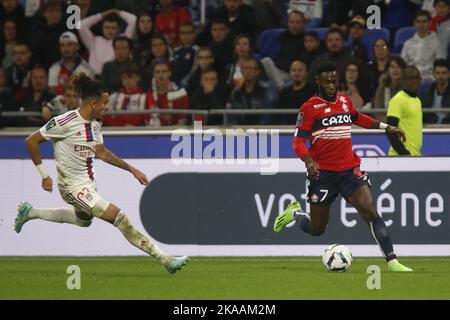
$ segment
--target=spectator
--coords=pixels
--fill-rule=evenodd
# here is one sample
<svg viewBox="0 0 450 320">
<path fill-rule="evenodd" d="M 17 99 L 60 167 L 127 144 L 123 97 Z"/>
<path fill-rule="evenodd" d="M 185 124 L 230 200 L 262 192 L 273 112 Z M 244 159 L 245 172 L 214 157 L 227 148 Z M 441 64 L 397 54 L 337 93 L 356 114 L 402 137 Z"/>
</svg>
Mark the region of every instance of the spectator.
<svg viewBox="0 0 450 320">
<path fill-rule="evenodd" d="M 438 26 L 442 23 L 446 21 L 450 18 L 450 4 L 449 0 L 435 0 L 434 3 L 435 14 L 432 18 L 432 20 L 431 24 L 430 31 L 435 32 L 437 32 L 438 28 Z"/>
<path fill-rule="evenodd" d="M 141 87 L 146 91 L 149 87 L 152 79 L 154 66 L 155 62 L 162 59 L 169 61 L 171 60 L 171 53 L 170 48 L 166 39 L 160 33 L 154 33 L 151 38 L 151 52 L 148 62 L 147 60 L 147 65 L 143 70 L 141 75 L 142 81 Z"/>
<path fill-rule="evenodd" d="M 108 109 L 112 111 L 143 111 L 149 108 L 146 102 L 146 93 L 139 87 L 140 79 L 140 71 L 137 65 L 131 62 L 126 62 L 120 66 L 119 76 L 121 80 L 122 86 L 119 91 L 112 93 L 109 98 L 108 105 Z M 125 114 L 121 115 L 106 115 L 102 121 L 105 126 L 143 126 L 147 123 L 149 116 L 145 114 L 132 114 L 128 115 Z"/>
<path fill-rule="evenodd" d="M 373 49 L 375 60 L 369 62 L 366 66 L 368 72 L 368 76 L 370 83 L 371 96 L 373 97 L 377 88 L 379 85 L 379 80 L 381 75 L 386 72 L 389 58 L 390 58 L 390 52 L 388 44 L 384 39 L 381 38 L 376 40 Z"/>
<path fill-rule="evenodd" d="M 71 82 L 71 77 L 65 83 L 62 95 L 58 95 L 51 100 L 44 104 L 42 108 L 41 115 L 44 122 L 49 121 L 53 117 L 71 110 L 77 109 L 80 105 L 80 96 L 78 92 L 74 88 Z"/>
<path fill-rule="evenodd" d="M 241 63 L 254 55 L 254 47 L 250 37 L 246 34 L 242 34 L 235 37 L 233 44 L 233 50 L 234 58 L 231 64 L 227 66 L 226 75 L 226 80 L 227 90 L 231 91 L 235 87 L 239 86 L 243 83 L 244 79 L 243 75 L 241 71 Z M 271 59 L 264 59 L 260 61 L 263 65 L 261 77 L 262 78 L 266 79 L 270 69 L 273 71 L 276 67 Z M 276 72 L 272 72 L 271 76 L 275 75 Z M 274 77 L 270 80 L 275 82 Z M 284 81 L 280 80 L 277 82 L 280 83 Z"/>
<path fill-rule="evenodd" d="M 225 72 L 226 66 L 232 62 L 233 58 L 233 53 L 232 40 L 230 36 L 230 31 L 228 21 L 221 18 L 215 18 L 211 23 L 211 33 L 212 39 L 208 46 L 211 48 L 213 55 L 215 59 L 217 70 L 222 74 Z"/>
<path fill-rule="evenodd" d="M 323 45 L 318 35 L 315 31 L 310 30 L 305 33 L 304 40 L 304 50 L 301 55 L 301 60 L 307 63 L 308 68 L 311 66 L 312 62 L 320 56 L 326 53 L 326 50 Z"/>
<path fill-rule="evenodd" d="M 59 37 L 66 29 L 65 22 L 62 18 L 62 6 L 60 0 L 50 0 L 43 6 L 43 15 L 46 21 L 33 37 L 32 48 L 34 58 L 36 62 L 48 69 L 52 64 L 60 59 L 59 42 Z"/>
<path fill-rule="evenodd" d="M 105 86 L 107 88 L 112 91 L 118 91 L 122 85 L 120 77 L 119 70 L 120 66 L 131 61 L 132 47 L 132 41 L 128 38 L 124 36 L 119 36 L 113 40 L 113 44 L 115 59 L 111 61 L 104 64 L 101 75 L 101 80 Z"/>
<path fill-rule="evenodd" d="M 344 35 L 348 34 L 348 25 L 352 17 L 366 14 L 366 8 L 370 1 L 352 0 L 341 1 L 337 0 L 328 0 L 328 9 L 327 13 L 324 17 L 326 21 L 325 25 L 329 26 L 331 28 L 339 28 Z"/>
<path fill-rule="evenodd" d="M 257 29 L 257 20 L 254 14 L 254 10 L 249 6 L 244 4 L 242 0 L 224 0 L 224 5 L 218 9 L 214 15 L 214 18 L 223 18 L 229 22 L 230 30 L 230 35 L 233 40 L 238 34 L 247 33 L 253 41 L 255 37 Z"/>
<path fill-rule="evenodd" d="M 255 57 L 249 57 L 241 63 L 241 67 L 244 80 L 243 84 L 241 86 L 234 88 L 231 94 L 231 107 L 234 109 L 268 109 L 273 108 L 277 94 L 275 86 L 265 81 L 261 80 L 262 66 L 260 62 Z M 230 123 L 242 125 L 255 124 L 264 125 L 270 123 L 270 115 L 255 116 L 245 115 L 236 116 L 230 117 Z"/>
<path fill-rule="evenodd" d="M 443 59 L 447 58 L 450 63 L 450 55 L 448 54 L 450 49 L 450 17 L 448 13 L 447 15 L 447 19 L 444 21 L 440 22 L 437 26 L 437 34 L 439 41 L 440 45 L 439 48 L 438 57 Z M 448 0 L 447 3 L 447 7 L 449 7 L 450 5 Z"/>
<path fill-rule="evenodd" d="M 438 59 L 439 40 L 436 34 L 429 31 L 431 22 L 431 17 L 429 12 L 427 11 L 420 10 L 416 15 L 414 23 L 416 30 L 416 34 L 410 39 L 405 42 L 401 54 L 407 65 L 412 65 L 418 68 L 423 79 L 432 79 L 432 69 L 434 60 Z"/>
<path fill-rule="evenodd" d="M 308 24 L 315 20 L 318 22 L 313 25 L 310 25 L 310 27 L 320 27 L 320 21 L 322 20 L 323 12 L 323 5 L 322 0 L 290 0 L 288 5 L 289 11 L 295 10 L 299 11 L 303 13 L 305 17 L 305 23 Z"/>
<path fill-rule="evenodd" d="M 214 69 L 215 63 L 215 58 L 210 48 L 206 47 L 202 47 L 197 51 L 196 58 L 197 64 L 191 72 L 182 80 L 181 85 L 187 90 L 189 97 L 200 88 L 201 74 L 206 70 L 210 69 Z M 219 79 L 219 83 L 223 83 L 220 78 Z"/>
<path fill-rule="evenodd" d="M 421 156 L 423 128 L 422 121 L 422 105 L 420 100 L 417 96 L 421 85 L 421 79 L 420 72 L 417 67 L 409 66 L 404 69 L 403 76 L 403 85 L 402 90 L 395 95 L 389 102 L 387 114 L 387 123 L 392 126 L 397 127 L 405 132 L 406 141 L 401 141 L 397 135 L 387 135 L 391 145 L 389 152 L 390 156 L 402 155 Z"/>
<path fill-rule="evenodd" d="M 257 27 L 257 33 L 261 33 L 265 30 L 279 27 L 286 7 L 285 0 L 251 0 L 246 2 L 254 11 L 254 15 L 259 18 L 256 19 Z"/>
<path fill-rule="evenodd" d="M 24 42 L 17 41 L 14 46 L 13 51 L 13 55 L 14 63 L 6 70 L 8 87 L 12 90 L 15 99 L 18 100 L 24 97 L 28 90 L 29 86 L 30 73 L 32 65 L 32 54 L 29 45 Z"/>
<path fill-rule="evenodd" d="M 18 30 L 16 22 L 10 19 L 4 22 L 3 27 L 2 33 L 0 36 L 0 58 L 1 64 L 5 69 L 12 65 L 14 60 L 13 55 L 13 49 L 16 42 L 19 39 L 18 34 Z"/>
<path fill-rule="evenodd" d="M 147 103 L 151 109 L 189 109 L 189 99 L 186 91 L 182 88 L 178 88 L 175 83 L 170 81 L 171 73 L 169 62 L 162 59 L 158 59 L 155 64 L 151 89 L 147 96 Z M 186 124 L 187 116 L 184 114 L 166 114 L 152 114 L 149 124 L 153 126 L 183 125 Z"/>
<path fill-rule="evenodd" d="M 271 58 L 264 58 L 262 61 L 269 77 L 274 80 L 279 88 L 280 88 L 284 85 L 285 81 L 289 80 L 289 70 L 291 63 L 295 60 L 300 59 L 302 54 L 304 51 L 304 35 L 305 19 L 303 13 L 298 11 L 290 11 L 288 18 L 288 26 L 286 31 L 280 35 L 280 52 L 275 59 L 275 65 L 273 65 Z"/>
<path fill-rule="evenodd" d="M 30 83 L 30 91 L 22 98 L 17 100 L 16 105 L 16 111 L 21 111 L 19 112 L 28 111 L 41 112 L 43 105 L 47 102 L 53 99 L 53 97 L 48 91 L 47 83 L 48 83 L 47 71 L 44 67 L 40 66 L 36 66 L 31 70 Z M 23 126 L 41 126 L 44 124 L 44 120 L 41 117 L 32 116 L 24 118 L 23 116 L 20 120 L 17 120 L 16 125 Z"/>
<path fill-rule="evenodd" d="M 173 73 L 172 80 L 178 83 L 191 72 L 194 66 L 195 59 L 196 53 L 200 47 L 194 44 L 196 36 L 194 26 L 190 21 L 185 23 L 181 24 L 179 37 L 181 46 L 175 49 L 172 62 L 171 61 Z"/>
<path fill-rule="evenodd" d="M 403 74 L 403 70 L 406 68 L 406 64 L 402 58 L 398 56 L 393 56 L 388 60 L 387 67 L 387 72 L 381 75 L 379 81 L 379 85 L 377 89 L 374 97 L 373 106 L 374 109 L 387 109 L 388 104 L 390 99 L 398 93 L 401 89 L 401 83 Z M 384 117 L 380 115 L 376 115 L 376 118 L 380 120 L 380 121 L 384 121 Z"/>
<path fill-rule="evenodd" d="M 316 94 L 315 86 L 312 85 L 307 81 L 308 77 L 308 68 L 307 63 L 301 60 L 296 60 L 291 64 L 290 71 L 290 75 L 292 83 L 282 88 L 279 94 L 276 106 L 277 108 L 298 109 L 309 99 Z M 291 115 L 282 115 L 277 123 L 278 124 L 291 124 L 295 123 L 297 114 L 296 113 Z"/>
<path fill-rule="evenodd" d="M 327 52 L 313 61 L 310 69 L 309 76 L 310 81 L 313 81 L 313 76 L 318 65 L 323 62 L 333 62 L 338 66 L 339 70 L 339 74 L 344 74 L 344 68 L 345 64 L 353 59 L 353 58 L 348 49 L 344 47 L 344 35 L 340 29 L 336 28 L 331 28 L 328 32 L 326 38 L 326 42 Z"/>
<path fill-rule="evenodd" d="M 436 109 L 445 108 L 450 108 L 450 91 L 449 80 L 450 76 L 449 67 L 447 61 L 443 59 L 439 59 L 434 62 L 433 71 L 433 75 L 436 81 L 432 83 L 421 99 L 424 108 L 432 108 Z M 439 124 L 444 123 L 450 123 L 450 113 L 438 112 L 433 114 L 427 113 L 424 114 L 424 123 L 435 123 Z"/>
<path fill-rule="evenodd" d="M 341 75 L 339 91 L 349 96 L 355 109 L 359 112 L 370 100 L 370 89 L 367 85 L 367 80 L 365 76 L 359 63 L 355 59 L 355 61 L 348 62 L 345 66 L 345 73 Z"/>
<path fill-rule="evenodd" d="M 136 37 L 134 41 L 133 50 L 133 56 L 134 60 L 140 68 L 144 67 L 150 58 L 151 50 L 151 38 L 153 34 L 153 24 L 151 15 L 147 12 L 140 14 L 138 19 Z"/>
<path fill-rule="evenodd" d="M 356 58 L 358 62 L 362 65 L 366 64 L 368 60 L 368 54 L 367 49 L 363 42 L 363 39 L 366 33 L 366 24 L 365 19 L 361 16 L 355 16 L 349 24 L 350 33 L 352 40 L 350 47 L 351 54 Z"/>
<path fill-rule="evenodd" d="M 205 4 L 205 21 L 210 21 L 213 17 L 214 13 L 216 12 L 219 7 L 223 5 L 223 0 L 207 0 Z M 197 26 L 197 23 L 202 22 L 201 19 L 201 4 L 202 0 L 192 0 L 190 1 L 189 10 L 190 14 L 192 18 L 192 20 Z"/>
<path fill-rule="evenodd" d="M 226 94 L 220 85 L 219 80 L 219 76 L 216 70 L 210 68 L 203 71 L 201 75 L 200 84 L 199 88 L 197 89 L 189 100 L 190 104 L 190 109 L 199 109 L 203 110 L 220 109 L 225 109 L 227 101 Z M 203 124 L 212 125 L 217 125 L 221 123 L 221 116 L 208 116 L 206 124 L 205 121 L 206 120 L 204 116 L 196 116 L 196 121 L 203 121 Z"/>
<path fill-rule="evenodd" d="M 186 22 L 191 22 L 191 18 L 189 12 L 184 8 L 179 7 L 175 5 L 173 0 L 161 0 L 159 5 L 161 5 L 159 14 L 156 17 L 155 23 L 155 27 L 157 32 L 162 34 L 166 39 L 170 47 L 173 48 L 177 47 L 179 44 L 179 35 L 181 23 L 182 24 Z"/>
<path fill-rule="evenodd" d="M 1 1 L 0 10 L 0 24 L 5 21 L 8 20 L 14 20 L 17 24 L 22 26 L 23 25 L 25 21 L 24 10 L 22 6 L 19 2 L 19 0 L 3 0 Z"/>
<path fill-rule="evenodd" d="M 136 26 L 136 16 L 127 12 L 111 9 L 81 20 L 81 28 L 79 32 L 81 39 L 89 51 L 89 64 L 96 75 L 100 75 L 104 63 L 114 59 L 114 50 L 112 44 L 113 40 L 119 35 L 119 21 L 117 15 L 127 23 L 127 27 L 124 34 L 129 39 L 133 38 Z M 102 31 L 102 36 L 97 36 L 89 29 L 100 21 L 103 20 Z"/>
<path fill-rule="evenodd" d="M 60 36 L 59 41 L 59 48 L 62 59 L 51 66 L 49 70 L 49 82 L 48 84 L 50 93 L 56 95 L 61 95 L 64 93 L 64 89 L 66 82 L 70 76 L 83 72 L 87 75 L 92 78 L 94 77 L 94 73 L 86 61 L 79 56 L 79 44 L 77 36 L 74 33 L 67 31 Z"/>
<path fill-rule="evenodd" d="M 11 90 L 7 87 L 6 76 L 5 70 L 0 66 L 0 127 L 4 126 L 7 123 L 4 119 L 2 122 L 2 118 L 1 115 L 2 111 L 10 110 L 14 104 L 13 97 Z"/>
</svg>

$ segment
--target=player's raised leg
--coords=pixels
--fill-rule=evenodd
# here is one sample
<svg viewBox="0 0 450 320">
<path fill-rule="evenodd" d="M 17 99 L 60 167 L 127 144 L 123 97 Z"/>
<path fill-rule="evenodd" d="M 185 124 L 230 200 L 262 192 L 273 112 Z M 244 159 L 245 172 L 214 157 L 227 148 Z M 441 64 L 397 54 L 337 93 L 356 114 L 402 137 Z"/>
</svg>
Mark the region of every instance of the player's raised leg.
<svg viewBox="0 0 450 320">
<path fill-rule="evenodd" d="M 89 227 L 92 222 L 92 217 L 82 213 L 76 213 L 74 208 L 34 208 L 29 202 L 23 201 L 18 206 L 18 213 L 15 222 L 14 228 L 17 233 L 20 233 L 24 224 L 30 220 L 39 219 L 59 223 L 67 223 L 82 227 Z"/>
<path fill-rule="evenodd" d="M 182 268 L 188 262 L 188 258 L 186 256 L 180 257 L 173 257 L 165 253 L 161 250 L 145 236 L 136 229 L 133 226 L 125 213 L 116 206 L 110 203 L 109 205 L 100 217 L 101 219 L 111 223 L 118 229 L 119 229 L 124 236 L 131 244 L 155 258 L 163 264 L 169 273 L 174 273 Z"/>
<path fill-rule="evenodd" d="M 372 236 L 379 246 L 382 253 L 388 263 L 388 270 L 395 272 L 409 272 L 413 270 L 406 267 L 399 263 L 395 254 L 389 232 L 384 222 L 378 214 L 373 203 L 373 198 L 371 190 L 368 185 L 362 185 L 353 192 L 347 199 L 350 204 L 354 206 L 363 219 L 368 223 Z"/>
</svg>

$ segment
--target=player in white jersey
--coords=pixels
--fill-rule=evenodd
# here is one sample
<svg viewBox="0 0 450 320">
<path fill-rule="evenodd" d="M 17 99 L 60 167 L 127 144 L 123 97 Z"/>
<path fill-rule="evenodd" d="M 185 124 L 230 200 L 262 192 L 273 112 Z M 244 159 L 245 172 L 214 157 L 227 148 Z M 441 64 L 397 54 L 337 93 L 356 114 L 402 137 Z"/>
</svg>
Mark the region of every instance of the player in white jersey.
<svg viewBox="0 0 450 320">
<path fill-rule="evenodd" d="M 15 224 L 15 229 L 18 234 L 26 222 L 36 218 L 61 223 L 68 223 L 87 228 L 91 223 L 93 217 L 97 217 L 112 224 L 121 231 L 124 236 L 131 244 L 152 256 L 162 263 L 170 273 L 174 273 L 188 262 L 188 257 L 173 257 L 163 252 L 145 236 L 135 229 L 124 212 L 115 205 L 102 198 L 97 192 L 93 164 L 94 155 L 107 163 L 128 171 L 143 185 L 148 184 L 147 176 L 115 155 L 104 146 L 100 123 L 95 119 L 101 119 L 107 109 L 108 93 L 104 91 L 100 82 L 92 80 L 84 74 L 80 74 L 72 82 L 81 95 L 82 103 L 80 108 L 53 118 L 43 127 L 28 137 L 26 141 L 28 151 L 42 178 L 42 188 L 48 192 L 52 191 L 53 183 L 51 178 L 42 165 L 39 144 L 48 140 L 53 142 L 58 175 L 58 187 L 64 201 L 72 206 L 72 208 L 34 208 L 27 202 L 22 202 L 18 208 L 18 213 Z"/>
</svg>

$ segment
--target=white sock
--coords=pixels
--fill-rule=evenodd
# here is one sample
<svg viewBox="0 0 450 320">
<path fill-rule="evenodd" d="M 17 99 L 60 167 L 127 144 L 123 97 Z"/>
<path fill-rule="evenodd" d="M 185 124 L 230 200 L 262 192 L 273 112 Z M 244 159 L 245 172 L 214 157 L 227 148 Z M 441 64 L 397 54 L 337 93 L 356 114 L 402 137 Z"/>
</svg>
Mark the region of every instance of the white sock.
<svg viewBox="0 0 450 320">
<path fill-rule="evenodd" d="M 75 225 L 82 227 L 87 227 L 91 224 L 92 220 L 82 220 L 77 217 L 73 208 L 32 208 L 29 213 L 29 219 L 40 219 L 53 222 L 60 223 L 67 223 Z"/>
<path fill-rule="evenodd" d="M 120 211 L 115 220 L 114 226 L 119 229 L 124 236 L 131 244 L 155 258 L 163 264 L 165 265 L 172 260 L 172 256 L 168 255 L 159 249 L 157 245 L 153 243 L 146 237 L 137 230 L 133 226 L 124 212 Z"/>
</svg>

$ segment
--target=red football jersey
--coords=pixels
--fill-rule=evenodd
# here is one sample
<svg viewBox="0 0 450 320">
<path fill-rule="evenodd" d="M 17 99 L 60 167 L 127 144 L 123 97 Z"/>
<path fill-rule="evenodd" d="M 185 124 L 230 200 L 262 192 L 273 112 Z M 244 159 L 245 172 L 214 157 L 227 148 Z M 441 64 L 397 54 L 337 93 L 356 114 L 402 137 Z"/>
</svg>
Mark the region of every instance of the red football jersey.
<svg viewBox="0 0 450 320">
<path fill-rule="evenodd" d="M 357 114 L 352 104 L 351 100 L 347 95 L 337 94 L 335 102 L 329 102 L 323 99 L 318 96 L 314 96 L 302 105 L 298 114 L 295 133 L 296 137 L 309 139 L 311 146 L 308 152 L 312 159 L 318 163 L 321 170 L 338 171 L 345 171 L 359 165 L 361 161 L 359 157 L 353 152 L 352 148 L 351 129 L 354 118 Z"/>
</svg>

